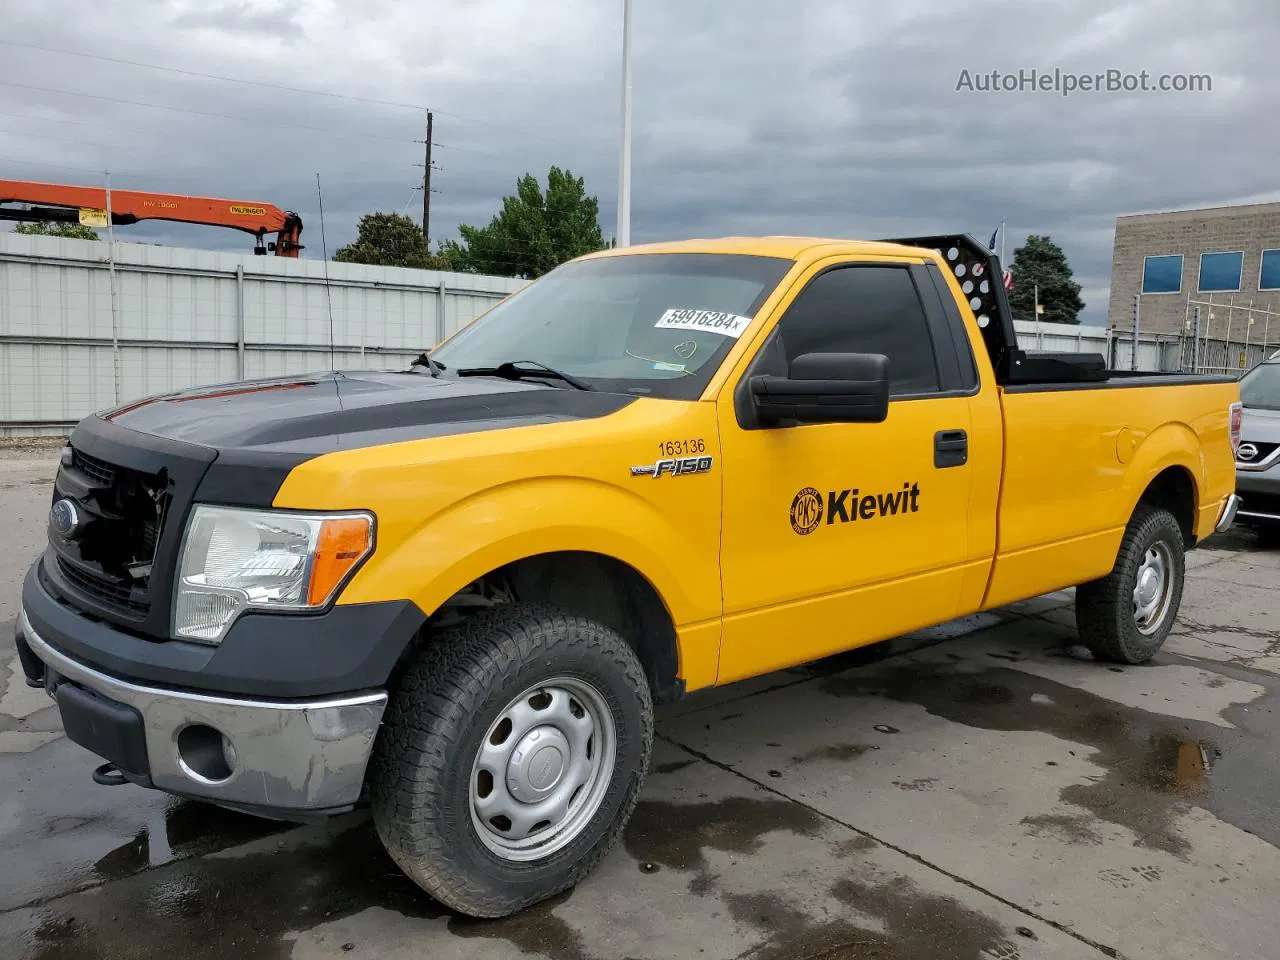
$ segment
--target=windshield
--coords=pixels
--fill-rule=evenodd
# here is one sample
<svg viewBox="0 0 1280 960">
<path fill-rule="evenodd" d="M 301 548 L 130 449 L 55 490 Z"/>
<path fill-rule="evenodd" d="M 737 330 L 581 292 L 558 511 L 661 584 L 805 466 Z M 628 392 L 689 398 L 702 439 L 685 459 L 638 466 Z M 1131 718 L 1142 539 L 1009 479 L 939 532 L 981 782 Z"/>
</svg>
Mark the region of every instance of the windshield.
<svg viewBox="0 0 1280 960">
<path fill-rule="evenodd" d="M 633 254 L 569 262 L 550 272 L 484 314 L 431 354 L 450 377 L 470 368 L 492 368 L 504 362 L 531 362 L 560 370 L 596 389 L 690 400 L 698 397 L 751 318 L 794 262 L 786 259 L 740 255 L 694 254 Z"/>
<path fill-rule="evenodd" d="M 1240 380 L 1241 401 L 1244 407 L 1257 409 L 1280 410 L 1280 362 L 1268 362 L 1257 366 Z"/>
</svg>

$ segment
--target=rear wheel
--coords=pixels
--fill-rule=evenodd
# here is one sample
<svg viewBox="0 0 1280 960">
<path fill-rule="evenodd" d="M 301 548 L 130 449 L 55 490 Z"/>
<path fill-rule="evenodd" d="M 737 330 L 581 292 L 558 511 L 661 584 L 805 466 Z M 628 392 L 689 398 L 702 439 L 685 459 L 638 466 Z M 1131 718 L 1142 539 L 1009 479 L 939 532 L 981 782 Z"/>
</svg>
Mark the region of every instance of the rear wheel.
<svg viewBox="0 0 1280 960">
<path fill-rule="evenodd" d="M 1162 647 L 1174 623 L 1180 606 L 1185 574 L 1185 544 L 1179 523 L 1167 509 L 1140 503 L 1126 530 L 1112 571 L 1107 576 L 1076 588 L 1076 620 L 1081 642 L 1098 658 L 1128 664 L 1141 664 L 1151 659 Z"/>
<path fill-rule="evenodd" d="M 653 733 L 652 706 L 646 676 L 633 650 L 617 633 L 598 623 L 542 605 L 517 603 L 499 606 L 439 635 L 408 670 L 393 696 L 371 763 L 370 792 L 375 826 L 386 849 L 405 873 L 432 896 L 459 912 L 478 917 L 505 916 L 569 888 L 591 872 L 614 844 L 633 810 L 648 765 Z"/>
</svg>

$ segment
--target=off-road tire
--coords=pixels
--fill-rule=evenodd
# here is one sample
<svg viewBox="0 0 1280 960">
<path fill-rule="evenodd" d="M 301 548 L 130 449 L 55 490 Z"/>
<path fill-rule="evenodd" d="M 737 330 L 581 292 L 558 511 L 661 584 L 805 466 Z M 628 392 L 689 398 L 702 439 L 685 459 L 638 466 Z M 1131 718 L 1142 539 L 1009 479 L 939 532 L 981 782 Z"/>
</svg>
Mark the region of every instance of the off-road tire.
<svg viewBox="0 0 1280 960">
<path fill-rule="evenodd" d="M 634 809 L 649 763 L 653 734 L 653 706 L 645 673 L 633 649 L 613 629 L 544 604 L 510 603 L 487 610 L 433 638 L 405 672 L 393 693 L 370 762 L 369 790 L 374 826 L 389 855 L 416 884 L 449 908 L 471 917 L 503 917 L 571 888 L 592 872 L 618 839 Z M 587 681 L 599 691 L 612 714 L 616 737 L 616 763 L 604 799 L 585 829 L 563 849 L 533 862 L 512 862 L 494 854 L 480 838 L 471 816 L 471 773 L 476 752 L 489 727 L 509 700 L 542 681 L 567 676 Z"/>
<path fill-rule="evenodd" d="M 1146 663 L 1160 650 L 1176 620 L 1181 600 L 1185 576 L 1185 543 L 1179 523 L 1168 510 L 1147 504 L 1139 504 L 1128 524 L 1112 571 L 1106 577 L 1078 586 L 1076 592 L 1076 622 L 1080 640 L 1098 659 L 1133 665 Z M 1148 636 L 1138 631 L 1133 612 L 1133 593 L 1138 572 L 1148 549 L 1161 540 L 1168 545 L 1172 561 L 1172 593 L 1167 610 L 1157 630 Z"/>
</svg>

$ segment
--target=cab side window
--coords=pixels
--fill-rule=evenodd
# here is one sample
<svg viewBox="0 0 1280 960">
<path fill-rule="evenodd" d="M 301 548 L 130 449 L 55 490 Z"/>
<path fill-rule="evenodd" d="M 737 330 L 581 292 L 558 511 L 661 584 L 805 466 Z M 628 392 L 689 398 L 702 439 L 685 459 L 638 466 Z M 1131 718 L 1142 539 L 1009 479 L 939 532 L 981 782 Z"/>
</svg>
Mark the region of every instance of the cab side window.
<svg viewBox="0 0 1280 960">
<path fill-rule="evenodd" d="M 889 359 L 890 395 L 900 397 L 940 392 L 940 379 L 930 327 L 909 270 L 901 266 L 853 265 L 832 269 L 816 277 L 797 297 L 779 323 L 779 335 L 788 365 L 799 355 L 810 353 L 881 353 Z"/>
</svg>

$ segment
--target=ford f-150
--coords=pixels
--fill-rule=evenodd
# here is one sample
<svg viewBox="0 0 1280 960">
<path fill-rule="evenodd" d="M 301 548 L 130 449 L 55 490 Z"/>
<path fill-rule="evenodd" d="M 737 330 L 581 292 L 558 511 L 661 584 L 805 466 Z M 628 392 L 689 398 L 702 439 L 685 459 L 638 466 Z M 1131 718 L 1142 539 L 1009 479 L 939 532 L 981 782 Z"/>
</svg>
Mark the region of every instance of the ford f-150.
<svg viewBox="0 0 1280 960">
<path fill-rule="evenodd" d="M 1079 639 L 1101 659 L 1139 665 L 1159 651 L 1179 611 L 1186 550 L 1233 522 L 1239 388 L 1232 378 L 1114 373 L 1098 357 L 1023 353 L 1018 346 L 996 259 L 969 236 L 868 242 L 777 237 L 684 241 L 608 250 L 572 261 L 527 285 L 400 372 L 337 372 L 186 390 L 87 416 L 70 435 L 52 491 L 48 545 L 25 579 L 17 643 L 28 681 L 55 697 L 68 737 L 99 756 L 98 782 L 141 785 L 282 819 L 320 818 L 368 804 L 381 841 L 410 878 L 453 909 L 476 916 L 502 916 L 573 886 L 610 850 L 631 814 L 649 764 L 655 704 L 1074 585 Z"/>
</svg>

